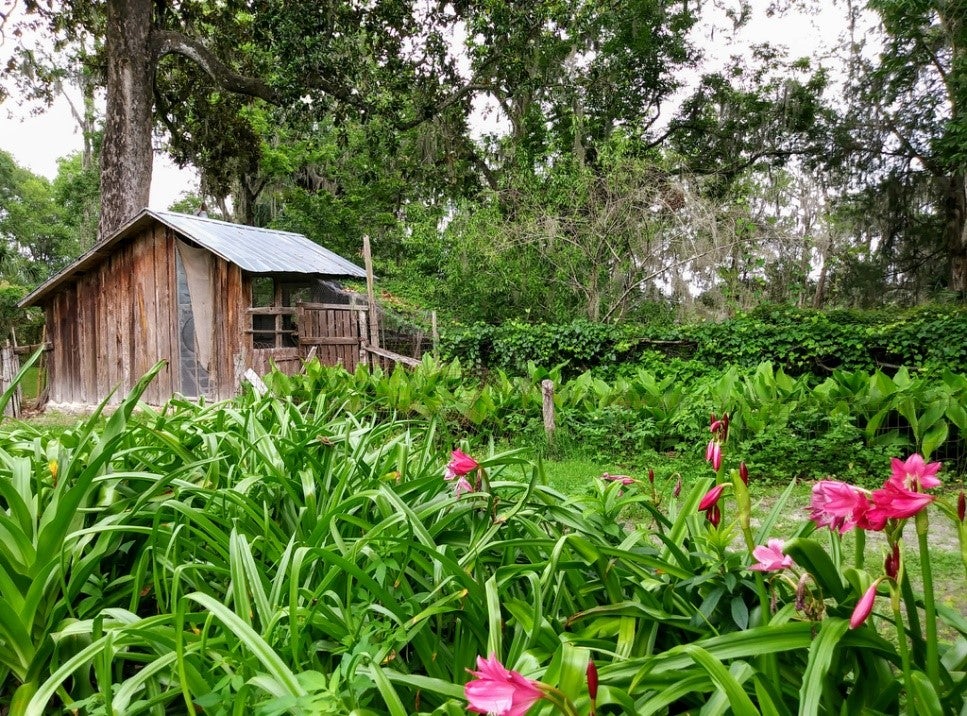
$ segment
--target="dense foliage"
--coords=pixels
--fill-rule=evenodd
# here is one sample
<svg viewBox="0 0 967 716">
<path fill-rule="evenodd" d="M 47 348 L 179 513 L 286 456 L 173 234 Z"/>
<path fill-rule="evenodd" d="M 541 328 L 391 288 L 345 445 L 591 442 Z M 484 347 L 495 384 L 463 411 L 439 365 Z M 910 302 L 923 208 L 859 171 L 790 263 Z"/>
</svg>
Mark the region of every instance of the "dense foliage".
<svg viewBox="0 0 967 716">
<path fill-rule="evenodd" d="M 824 378 L 836 369 L 870 371 L 880 368 L 891 373 L 903 365 L 911 370 L 967 372 L 967 310 L 957 306 L 932 305 L 906 311 L 822 311 L 779 306 L 764 306 L 726 321 L 675 324 L 665 321 L 642 324 L 603 325 L 582 321 L 560 324 L 530 324 L 511 322 L 495 325 L 481 323 L 452 327 L 443 334 L 442 356 L 485 368 L 498 368 L 517 374 L 525 372 L 529 362 L 545 367 L 562 366 L 568 375 L 596 367 L 608 373 L 635 364 L 656 365 L 657 354 L 667 357 L 698 360 L 697 370 L 712 370 L 732 365 L 749 368 L 767 360 L 793 375 L 810 374 Z"/>
<path fill-rule="evenodd" d="M 141 385 L 106 421 L 97 414 L 62 432 L 9 424 L 0 431 L 0 660 L 0 697 L 13 715 L 37 715 L 64 708 L 82 713 L 463 714 L 466 669 L 487 653 L 551 687 L 567 713 L 617 713 L 681 712 L 716 702 L 740 714 L 793 710 L 898 712 L 903 703 L 936 704 L 929 713 L 956 713 L 964 677 L 961 646 L 967 627 L 956 611 L 916 596 L 909 578 L 891 573 L 903 596 L 912 630 L 897 644 L 877 633 L 875 621 L 848 629 L 870 601 L 868 585 L 877 571 L 824 550 L 805 522 L 785 548 L 808 587 L 801 596 L 781 578 L 764 578 L 749 570 L 786 504 L 782 498 L 754 531 L 749 525 L 749 495 L 737 473 L 717 464 L 723 485 L 734 472 L 735 522 L 723 500 L 715 524 L 702 517 L 711 480 L 702 478 L 668 503 L 645 483 L 599 482 L 570 497 L 547 487 L 541 468 L 516 452 L 453 457 L 447 476 L 466 478 L 470 491 L 457 495 L 444 476 L 445 451 L 437 446 L 433 419 L 390 419 L 367 395 L 319 382 L 336 378 L 314 367 L 314 389 L 292 398 L 278 375 L 273 394 L 206 406 L 176 401 L 159 410 L 134 410 Z M 379 382 L 390 396 L 401 397 L 400 379 Z M 586 675 L 592 656 L 597 668 L 593 695 Z M 733 548 L 737 529 L 749 550 Z M 950 630 L 937 642 L 937 619 Z"/>
<path fill-rule="evenodd" d="M 642 368 L 608 382 L 589 372 L 564 380 L 559 371 L 533 367 L 526 376 L 514 377 L 495 369 L 482 384 L 474 372 L 464 374 L 458 363 L 440 366 L 428 358 L 416 371 L 370 372 L 363 368 L 351 375 L 342 370 L 311 364 L 303 375 L 290 377 L 276 372 L 267 379 L 277 394 L 311 403 L 318 395 L 337 396 L 355 414 L 419 419 L 434 418 L 451 439 L 493 439 L 550 450 L 554 454 L 578 453 L 606 461 L 614 459 L 646 469 L 648 456 L 673 451 L 698 460 L 709 413 L 726 408 L 732 416 L 731 438 L 761 481 L 835 474 L 861 479 L 885 461 L 885 456 L 903 450 L 926 449 L 947 460 L 954 472 L 967 468 L 963 439 L 967 428 L 967 377 L 947 371 L 934 377 L 912 377 L 904 368 L 891 377 L 883 372 L 837 371 L 818 384 L 806 377 L 794 378 L 765 362 L 748 371 L 733 367 L 714 374 L 662 373 Z M 554 400 L 557 430 L 550 444 L 544 430 L 541 381 L 550 378 L 555 384 Z"/>
</svg>

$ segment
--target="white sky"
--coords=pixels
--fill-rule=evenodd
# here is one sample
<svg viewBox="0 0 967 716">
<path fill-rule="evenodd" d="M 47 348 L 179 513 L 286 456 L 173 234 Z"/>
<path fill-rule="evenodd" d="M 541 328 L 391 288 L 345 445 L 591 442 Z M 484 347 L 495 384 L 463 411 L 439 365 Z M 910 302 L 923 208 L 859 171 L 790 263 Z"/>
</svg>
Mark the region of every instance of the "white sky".
<svg viewBox="0 0 967 716">
<path fill-rule="evenodd" d="M 736 33 L 718 27 L 712 34 L 706 29 L 696 36 L 697 44 L 704 45 L 712 57 L 724 60 L 752 44 L 768 42 L 788 46 L 791 57 L 807 56 L 826 57 L 846 28 L 842 10 L 831 8 L 811 17 L 798 14 L 781 17 L 766 17 L 765 12 L 770 0 L 751 0 L 753 20 Z M 0 148 L 12 154 L 18 163 L 36 173 L 52 178 L 57 174 L 57 159 L 82 149 L 82 139 L 65 100 L 60 98 L 43 115 L 31 115 L 29 107 L 20 107 L 13 96 L 0 106 Z M 196 174 L 192 171 L 178 170 L 164 154 L 156 153 L 154 164 L 150 208 L 166 209 L 184 193 L 198 190 Z M 478 126 L 481 133 L 493 131 L 501 126 L 500 119 L 491 112 L 484 116 L 481 111 L 492 102 L 478 101 Z M 728 21 L 724 17 L 724 9 L 739 7 L 739 0 L 720 0 L 717 4 L 724 27 L 728 27 Z M 0 64 L 6 61 L 10 48 L 0 46 Z"/>
</svg>

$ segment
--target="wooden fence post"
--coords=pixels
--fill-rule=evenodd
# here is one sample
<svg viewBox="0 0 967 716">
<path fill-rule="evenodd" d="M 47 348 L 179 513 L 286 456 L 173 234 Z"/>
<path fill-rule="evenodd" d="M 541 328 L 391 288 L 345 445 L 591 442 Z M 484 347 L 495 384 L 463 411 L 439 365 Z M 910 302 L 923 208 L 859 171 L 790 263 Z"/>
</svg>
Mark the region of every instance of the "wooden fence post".
<svg viewBox="0 0 967 716">
<path fill-rule="evenodd" d="M 542 381 L 541 386 L 543 401 L 542 405 L 543 413 L 544 428 L 547 440 L 549 444 L 553 443 L 554 434 L 556 429 L 555 422 L 554 393 L 554 385 L 551 380 L 546 379 Z"/>
<path fill-rule="evenodd" d="M 439 350 L 439 336 L 436 310 L 431 310 L 431 326 L 433 346 L 433 351 L 436 356 Z"/>
<path fill-rule="evenodd" d="M 363 245 L 364 263 L 366 272 L 367 290 L 367 294 L 369 309 L 369 343 L 376 348 L 380 347 L 378 314 L 375 299 L 374 276 L 370 240 L 368 234 L 363 235 Z"/>
<path fill-rule="evenodd" d="M 19 357 L 13 347 L 8 340 L 0 351 L 0 392 L 6 391 L 11 385 L 19 370 Z M 19 418 L 21 414 L 21 389 L 19 384 L 4 409 L 4 415 L 15 418 Z"/>
<path fill-rule="evenodd" d="M 369 366 L 370 362 L 369 354 L 366 349 L 369 341 L 369 332 L 366 306 L 358 302 L 355 296 L 350 297 L 350 307 L 355 309 L 358 322 L 359 344 L 359 352 L 358 361 L 364 365 Z"/>
</svg>

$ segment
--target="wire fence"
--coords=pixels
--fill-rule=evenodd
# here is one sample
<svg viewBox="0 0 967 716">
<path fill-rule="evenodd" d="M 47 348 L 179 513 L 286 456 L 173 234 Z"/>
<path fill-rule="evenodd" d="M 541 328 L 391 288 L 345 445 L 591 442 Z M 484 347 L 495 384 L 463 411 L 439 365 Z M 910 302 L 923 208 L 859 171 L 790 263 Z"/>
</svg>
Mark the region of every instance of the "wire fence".
<svg viewBox="0 0 967 716">
<path fill-rule="evenodd" d="M 380 344 L 384 349 L 420 360 L 424 354 L 437 350 L 439 339 L 436 327 L 436 316 L 434 311 L 409 311 L 405 314 L 393 310 L 384 306 L 380 306 L 379 322 Z"/>
</svg>

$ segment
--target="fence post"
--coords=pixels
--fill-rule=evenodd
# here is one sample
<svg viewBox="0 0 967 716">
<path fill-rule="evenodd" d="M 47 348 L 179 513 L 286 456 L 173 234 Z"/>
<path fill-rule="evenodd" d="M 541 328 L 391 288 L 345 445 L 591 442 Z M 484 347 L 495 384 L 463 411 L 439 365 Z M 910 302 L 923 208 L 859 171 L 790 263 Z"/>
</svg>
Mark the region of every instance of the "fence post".
<svg viewBox="0 0 967 716">
<path fill-rule="evenodd" d="M 363 235 L 363 251 L 367 285 L 367 295 L 369 307 L 369 341 L 372 346 L 380 348 L 379 331 L 379 327 L 376 302 L 375 301 L 374 278 L 370 239 L 367 233 Z"/>
<path fill-rule="evenodd" d="M 438 355 L 439 349 L 439 336 L 436 310 L 431 310 L 431 326 L 433 346 L 433 351 L 435 356 Z"/>
<path fill-rule="evenodd" d="M 370 365 L 369 355 L 366 349 L 369 339 L 369 332 L 366 307 L 358 302 L 355 296 L 352 296 L 350 300 L 351 306 L 356 311 L 358 323 L 359 341 L 359 362 L 366 366 Z"/>
<path fill-rule="evenodd" d="M 548 444 L 553 443 L 555 428 L 554 387 L 554 383 L 549 379 L 544 379 L 541 384 L 543 400 L 542 406 L 543 412 L 544 429 Z"/>
<path fill-rule="evenodd" d="M 5 392 L 11 385 L 19 370 L 19 358 L 14 348 L 8 340 L 0 351 L 0 392 Z M 21 389 L 19 384 L 4 409 L 4 415 L 15 418 L 19 418 L 21 414 Z"/>
</svg>

